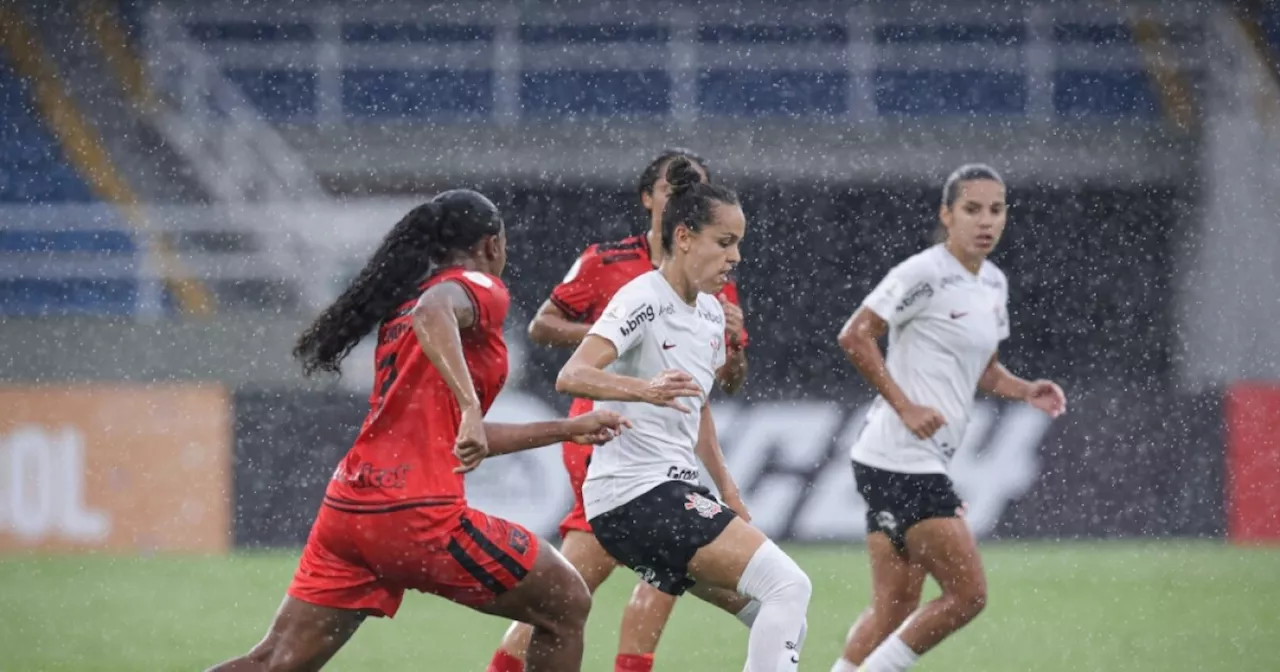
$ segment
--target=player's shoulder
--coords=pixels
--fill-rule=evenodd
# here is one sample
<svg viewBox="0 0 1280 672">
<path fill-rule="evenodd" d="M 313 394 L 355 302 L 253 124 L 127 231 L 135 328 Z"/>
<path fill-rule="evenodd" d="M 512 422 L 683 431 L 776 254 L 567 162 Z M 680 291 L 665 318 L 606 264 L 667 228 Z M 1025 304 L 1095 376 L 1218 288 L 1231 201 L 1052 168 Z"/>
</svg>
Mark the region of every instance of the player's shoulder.
<svg viewBox="0 0 1280 672">
<path fill-rule="evenodd" d="M 654 300 L 658 297 L 660 288 L 657 282 L 664 282 L 658 271 L 654 270 L 639 275 L 625 283 L 617 292 L 614 297 L 623 296 L 631 300 L 644 300 L 649 301 Z"/>
<path fill-rule="evenodd" d="M 502 292 L 506 291 L 505 283 L 497 276 L 484 272 L 454 267 L 442 270 L 427 280 L 425 287 L 450 282 L 456 282 L 468 289 L 476 289 Z"/>
<path fill-rule="evenodd" d="M 609 305 L 602 316 L 602 320 L 617 320 L 624 319 L 639 313 L 650 313 L 656 310 L 655 306 L 659 299 L 658 289 L 654 284 L 654 276 L 658 275 L 656 270 L 633 278 L 616 291 L 609 301 Z"/>
</svg>

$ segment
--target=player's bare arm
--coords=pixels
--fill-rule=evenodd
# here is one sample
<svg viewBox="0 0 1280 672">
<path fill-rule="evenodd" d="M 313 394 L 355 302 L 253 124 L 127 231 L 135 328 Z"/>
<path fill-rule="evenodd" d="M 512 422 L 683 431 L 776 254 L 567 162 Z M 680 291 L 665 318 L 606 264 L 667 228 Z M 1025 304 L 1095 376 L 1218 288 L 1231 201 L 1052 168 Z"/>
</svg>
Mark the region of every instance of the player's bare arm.
<svg viewBox="0 0 1280 672">
<path fill-rule="evenodd" d="M 597 400 L 644 402 L 688 411 L 676 401 L 681 397 L 698 397 L 704 393 L 694 379 L 688 373 L 677 371 L 664 371 L 652 380 L 647 380 L 614 374 L 603 369 L 617 359 L 617 349 L 608 339 L 595 335 L 589 335 L 579 346 L 557 376 L 556 389 L 558 393 Z"/>
<path fill-rule="evenodd" d="M 528 326 L 528 334 L 531 341 L 539 345 L 553 347 L 575 347 L 586 337 L 591 325 L 587 323 L 573 321 L 557 306 L 550 300 L 545 300 Z"/>
<path fill-rule="evenodd" d="M 998 361 L 998 352 L 991 359 L 979 381 L 978 387 L 982 391 L 1000 398 L 1026 402 L 1055 418 L 1065 412 L 1066 408 L 1065 394 L 1059 385 L 1049 380 L 1028 381 L 1013 374 Z"/>
<path fill-rule="evenodd" d="M 581 444 L 603 444 L 615 437 L 625 428 L 631 427 L 631 423 L 621 415 L 611 411 L 598 410 L 571 418 L 544 422 L 514 424 L 500 423 L 485 423 L 485 430 L 489 445 L 489 456 L 502 455 L 569 441 Z"/>
<path fill-rule="evenodd" d="M 1021 401 L 1027 399 L 1031 388 L 1030 382 L 1013 374 L 999 362 L 997 352 L 991 359 L 979 380 L 978 388 L 983 392 L 1003 399 Z"/>
<path fill-rule="evenodd" d="M 849 360 L 859 372 L 877 391 L 902 419 L 905 425 L 919 438 L 929 438 L 945 423 L 945 418 L 935 409 L 916 405 L 909 399 L 889 373 L 877 340 L 888 332 L 888 323 L 873 311 L 861 306 L 844 325 L 838 337 L 838 342 Z"/>
<path fill-rule="evenodd" d="M 465 472 L 475 468 L 489 451 L 480 403 L 465 360 L 459 330 L 473 326 L 476 318 L 476 308 L 466 290 L 456 282 L 445 282 L 434 286 L 423 293 L 412 313 L 413 328 L 423 351 L 449 387 L 461 411 L 461 420 L 454 451 L 463 465 L 458 470 Z"/>
<path fill-rule="evenodd" d="M 442 376 L 463 410 L 473 407 L 478 409 L 480 404 L 464 358 L 459 330 L 471 327 L 475 322 L 476 309 L 470 296 L 463 287 L 456 282 L 443 282 L 432 287 L 422 294 L 412 313 L 412 325 L 424 352 Z"/>
<path fill-rule="evenodd" d="M 725 503 L 746 521 L 750 521 L 749 513 L 741 499 L 740 491 L 727 466 L 719 441 L 709 403 L 702 408 L 695 454 L 705 467 Z"/>
</svg>

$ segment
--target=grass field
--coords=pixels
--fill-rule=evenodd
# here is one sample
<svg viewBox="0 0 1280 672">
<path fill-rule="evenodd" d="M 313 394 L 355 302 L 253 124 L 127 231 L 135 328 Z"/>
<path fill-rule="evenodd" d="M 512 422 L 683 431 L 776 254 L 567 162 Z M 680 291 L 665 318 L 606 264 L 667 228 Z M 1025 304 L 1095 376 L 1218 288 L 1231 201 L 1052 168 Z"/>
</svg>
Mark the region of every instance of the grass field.
<svg viewBox="0 0 1280 672">
<path fill-rule="evenodd" d="M 1280 550 L 1234 548 L 1212 543 L 989 544 L 983 548 L 990 578 L 990 605 L 977 622 L 926 657 L 919 670 L 1052 671 L 1280 670 Z M 222 556 L 134 558 L 94 556 L 12 557 L 0 560 L 0 670 L 152 671 L 197 670 L 250 648 L 263 633 L 295 566 L 294 553 Z M 506 624 L 415 593 L 394 620 L 370 620 L 328 668 L 335 670 L 481 672 Z M 858 548 L 800 547 L 790 549 L 815 582 L 815 596 L 809 612 L 810 630 L 801 669 L 826 672 L 840 648 L 850 621 L 866 602 L 868 585 L 865 558 Z M 680 606 L 659 651 L 657 670 L 740 671 L 744 658 L 746 631 L 735 620 L 689 598 Z M 597 596 L 589 629 L 584 671 L 610 671 L 621 607 L 634 581 L 631 574 L 618 574 Z"/>
</svg>

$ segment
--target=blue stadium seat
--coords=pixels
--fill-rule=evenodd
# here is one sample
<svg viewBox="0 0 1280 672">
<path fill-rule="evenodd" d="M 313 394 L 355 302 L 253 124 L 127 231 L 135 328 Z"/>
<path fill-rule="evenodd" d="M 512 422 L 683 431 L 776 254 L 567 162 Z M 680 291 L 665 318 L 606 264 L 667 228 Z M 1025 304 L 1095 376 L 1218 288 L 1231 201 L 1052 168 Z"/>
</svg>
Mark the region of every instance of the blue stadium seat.
<svg viewBox="0 0 1280 672">
<path fill-rule="evenodd" d="M 103 280 L 80 278 L 59 279 L 43 278 L 0 278 L 0 315 L 32 316 L 72 314 L 129 315 L 135 311 L 138 298 L 138 282 L 133 279 L 121 279 Z"/>
<path fill-rule="evenodd" d="M 849 77 L 846 71 L 777 71 L 709 70 L 700 73 L 698 83 L 699 104 L 702 114 L 733 116 L 762 116 L 839 115 L 847 112 Z"/>
<path fill-rule="evenodd" d="M 923 24 L 888 24 L 878 27 L 875 32 L 876 42 L 883 44 L 916 44 L 939 43 L 970 44 L 988 44 L 996 46 L 1019 46 L 1027 40 L 1027 32 L 1025 23 L 1002 23 L 965 24 L 953 23 Z"/>
<path fill-rule="evenodd" d="M 991 115 L 1010 115 L 1025 113 L 1027 89 L 1025 76 L 1020 72 L 974 71 L 898 71 L 881 69 L 874 74 L 876 104 L 880 114 L 918 116 L 964 114 Z"/>
<path fill-rule="evenodd" d="M 133 253 L 138 250 L 132 237 L 127 231 L 106 229 L 98 230 L 81 229 L 65 230 L 33 230 L 0 228 L 0 253 Z"/>
<path fill-rule="evenodd" d="M 356 117 L 395 118 L 409 118 L 443 116 L 475 116 L 491 114 L 493 95 L 493 75 L 491 71 L 436 70 L 347 70 L 343 72 L 342 99 L 346 115 Z"/>
<path fill-rule="evenodd" d="M 315 32 L 311 24 L 300 22 L 275 23 L 263 21 L 199 21 L 186 24 L 189 34 L 200 42 L 246 42 L 259 43 L 276 41 L 293 42 L 309 42 L 315 40 Z"/>
<path fill-rule="evenodd" d="M 1140 70 L 1114 70 L 1100 71 L 1078 70 L 1060 70 L 1054 74 L 1054 105 L 1057 112 L 1064 116 L 1106 115 L 1154 118 L 1159 116 L 1160 110 L 1147 73 Z"/>
<path fill-rule="evenodd" d="M 1053 32 L 1055 42 L 1063 44 L 1089 44 L 1106 45 L 1133 44 L 1133 34 L 1129 25 L 1121 23 L 1113 24 L 1058 23 L 1054 25 Z"/>
<path fill-rule="evenodd" d="M 563 70 L 556 71 L 526 72 L 521 75 L 520 97 L 525 113 L 535 117 L 555 117 L 576 115 L 591 116 L 661 116 L 669 114 L 671 83 L 666 70 L 606 71 L 585 71 Z"/>
<path fill-rule="evenodd" d="M 88 202 L 96 200 L 88 185 L 65 160 L 60 146 L 38 116 L 28 84 L 10 68 L 8 62 L 0 55 L 0 157 L 0 202 L 32 203 L 41 202 Z"/>
<path fill-rule="evenodd" d="M 1272 51 L 1273 58 L 1280 61 L 1280 6 L 1273 6 L 1265 14 L 1262 21 L 1262 28 L 1265 38 L 1269 44 Z"/>
<path fill-rule="evenodd" d="M 312 71 L 284 69 L 262 69 L 230 68 L 223 71 L 228 79 L 239 86 L 249 101 L 266 117 L 273 120 L 283 121 L 312 117 L 316 114 L 316 73 Z"/>
<path fill-rule="evenodd" d="M 520 27 L 519 34 L 521 42 L 534 45 L 567 44 L 586 45 L 620 43 L 661 44 L 668 42 L 670 38 L 670 31 L 668 26 L 645 24 L 611 23 L 599 23 L 595 24 L 525 24 Z"/>
<path fill-rule="evenodd" d="M 447 43 L 490 42 L 494 39 L 495 29 L 492 25 L 470 24 L 438 24 L 411 22 L 347 22 L 342 25 L 342 41 L 353 43 Z"/>
<path fill-rule="evenodd" d="M 698 28 L 698 41 L 704 44 L 788 44 L 839 45 L 847 43 L 849 39 L 848 30 L 845 25 L 837 23 L 820 23 L 807 25 L 743 24 L 704 24 Z"/>
</svg>

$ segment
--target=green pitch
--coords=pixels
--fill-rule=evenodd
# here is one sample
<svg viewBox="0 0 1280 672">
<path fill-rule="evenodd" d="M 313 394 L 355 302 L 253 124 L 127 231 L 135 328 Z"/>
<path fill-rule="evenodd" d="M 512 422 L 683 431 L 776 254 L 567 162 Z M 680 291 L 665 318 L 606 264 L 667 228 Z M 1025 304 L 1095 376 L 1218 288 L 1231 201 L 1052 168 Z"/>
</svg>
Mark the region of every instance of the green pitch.
<svg viewBox="0 0 1280 672">
<path fill-rule="evenodd" d="M 1280 667 L 1280 549 L 1237 549 L 1215 543 L 1045 543 L 1028 545 L 993 544 L 983 547 L 990 580 L 990 605 L 978 621 L 931 653 L 917 669 L 1004 671 L 1268 670 Z M 263 633 L 295 567 L 294 553 L 242 554 L 225 558 L 163 557 L 144 559 L 99 556 L 9 557 L 0 560 L 0 669 L 53 671 L 196 670 L 249 649 Z M 481 672 L 506 624 L 427 596 L 411 594 L 393 621 L 371 619 L 329 666 L 334 670 Z M 826 672 L 840 649 L 847 627 L 867 600 L 868 574 L 860 548 L 798 547 L 790 550 L 813 579 L 815 590 L 802 669 Z M 746 631 L 737 621 L 689 598 L 681 604 L 658 652 L 657 670 L 740 671 L 744 658 Z M 586 671 L 610 671 L 621 608 L 635 580 L 630 573 L 618 573 L 597 596 L 587 636 Z"/>
</svg>

